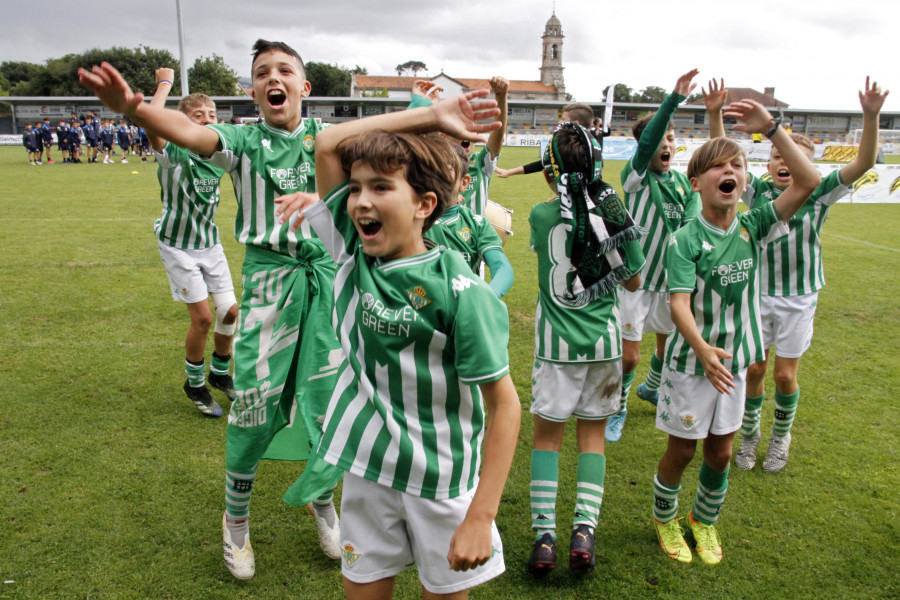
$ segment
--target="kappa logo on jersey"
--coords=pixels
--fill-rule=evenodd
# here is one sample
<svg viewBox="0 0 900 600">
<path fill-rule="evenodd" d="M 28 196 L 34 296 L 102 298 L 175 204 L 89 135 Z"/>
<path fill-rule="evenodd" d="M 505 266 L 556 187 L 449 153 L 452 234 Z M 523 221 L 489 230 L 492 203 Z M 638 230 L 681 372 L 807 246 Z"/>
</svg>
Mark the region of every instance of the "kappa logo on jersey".
<svg viewBox="0 0 900 600">
<path fill-rule="evenodd" d="M 467 242 L 471 239 L 472 235 L 470 230 L 467 228 L 463 228 L 462 230 L 458 231 L 457 232 L 459 236 L 463 239 L 463 241 Z"/>
<path fill-rule="evenodd" d="M 425 289 L 421 286 L 417 286 L 412 290 L 407 290 L 408 297 L 413 307 L 417 310 L 419 310 L 430 304 L 432 301 L 426 297 Z"/>
<path fill-rule="evenodd" d="M 701 245 L 701 249 L 704 251 L 712 251 L 716 248 L 714 246 L 708 242 L 709 241 L 704 240 Z"/>
<path fill-rule="evenodd" d="M 454 292 L 454 296 L 458 296 L 458 293 L 467 289 L 471 286 L 477 284 L 476 281 L 461 274 L 452 280 L 452 288 Z"/>
<path fill-rule="evenodd" d="M 271 146 L 271 140 L 266 138 L 265 138 L 261 140 L 261 145 L 262 147 L 270 152 L 274 152 Z"/>
<path fill-rule="evenodd" d="M 767 190 L 761 194 L 762 196 L 763 197 L 771 201 L 772 200 L 774 199 L 774 195 L 773 191 L 769 190 Z"/>
<path fill-rule="evenodd" d="M 750 242 L 750 238 L 748 230 L 745 228 L 741 228 L 740 233 L 740 238 L 744 241 L 748 243 Z"/>
<path fill-rule="evenodd" d="M 680 418 L 680 420 L 686 429 L 690 429 L 697 424 L 696 418 L 692 415 L 688 414 Z"/>
<path fill-rule="evenodd" d="M 351 567 L 363 554 L 356 552 L 355 546 L 350 541 L 343 541 L 341 551 L 342 556 L 348 567 Z"/>
<path fill-rule="evenodd" d="M 308 133 L 304 138 L 302 143 L 304 147 L 307 151 L 312 151 L 314 144 L 314 137 Z"/>
</svg>

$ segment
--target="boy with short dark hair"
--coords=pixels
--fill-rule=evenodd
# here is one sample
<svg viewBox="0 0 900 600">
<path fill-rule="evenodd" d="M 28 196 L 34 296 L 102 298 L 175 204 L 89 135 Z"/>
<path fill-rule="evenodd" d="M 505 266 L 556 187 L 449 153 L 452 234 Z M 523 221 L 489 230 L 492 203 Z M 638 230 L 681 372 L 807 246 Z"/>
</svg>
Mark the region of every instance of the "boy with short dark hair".
<svg viewBox="0 0 900 600">
<path fill-rule="evenodd" d="M 676 150 L 676 138 L 671 120 L 675 111 L 695 87 L 691 80 L 699 72 L 695 69 L 679 77 L 673 90 L 662 102 L 658 111 L 639 120 L 633 125 L 632 132 L 638 143 L 637 150 L 621 172 L 621 181 L 625 195 L 625 205 L 637 224 L 648 233 L 642 240 L 642 250 L 646 260 L 641 276 L 641 287 L 633 292 L 625 291 L 620 295 L 623 347 L 623 378 L 621 408 L 618 414 L 610 418 L 607 425 L 607 440 L 613 442 L 620 439 L 627 414 L 627 400 L 640 358 L 641 340 L 644 332 L 656 333 L 656 350 L 652 356 L 646 382 L 637 388 L 639 397 L 656 404 L 666 338 L 674 329 L 669 310 L 666 278 L 665 253 L 670 235 L 696 217 L 700 209 L 699 199 L 692 190 L 685 174 L 670 169 Z"/>
<path fill-rule="evenodd" d="M 51 126 L 49 118 L 44 118 L 43 123 L 39 130 L 38 130 L 42 138 L 44 149 L 46 153 L 46 161 L 49 165 L 55 163 L 50 154 L 51 147 L 53 143 Z"/>
<path fill-rule="evenodd" d="M 131 145 L 129 130 L 125 119 L 120 119 L 116 132 L 117 142 L 122 152 L 121 163 L 125 164 L 128 163 L 127 157 L 129 149 Z"/>
<path fill-rule="evenodd" d="M 773 374 L 775 386 L 775 416 L 768 450 L 762 466 L 766 472 L 775 473 L 786 467 L 791 441 L 791 431 L 799 399 L 798 371 L 801 357 L 810 346 L 819 290 L 825 285 L 820 233 L 832 205 L 849 193 L 854 182 L 874 166 L 877 155 L 879 114 L 888 92 L 882 93 L 878 85 L 867 77 L 864 91 L 858 92 L 863 114 L 863 133 L 857 156 L 848 164 L 826 176 L 789 223 L 790 231 L 787 236 L 771 243 L 763 250 L 760 269 L 761 289 L 762 339 L 765 350 L 765 359 L 750 366 L 747 375 L 747 392 L 740 448 L 735 457 L 735 465 L 744 470 L 753 469 L 757 461 L 757 448 L 761 439 L 760 420 L 765 394 L 764 386 L 770 347 L 775 346 Z M 750 175 L 748 188 L 741 199 L 750 207 L 770 202 L 781 194 L 792 182 L 792 173 L 778 148 L 773 146 L 768 166 L 769 180 Z M 706 102 L 709 114 L 711 138 L 725 135 L 721 111 L 726 91 L 722 84 L 719 91 L 710 94 Z M 814 146 L 807 136 L 791 132 L 790 137 L 811 163 L 814 157 Z"/>
<path fill-rule="evenodd" d="M 238 325 L 234 343 L 234 384 L 237 396 L 229 413 L 226 434 L 226 510 L 222 517 L 224 558 L 229 571 L 238 579 L 249 579 L 255 574 L 255 558 L 249 538 L 249 503 L 259 464 L 278 433 L 294 433 L 291 459 L 301 458 L 308 445 L 316 445 L 322 431 L 319 419 L 324 415 L 343 357 L 330 321 L 333 298 L 334 263 L 307 224 L 296 231 L 281 216 L 278 199 L 293 192 L 312 192 L 315 188 L 314 152 L 320 123 L 302 117 L 302 100 L 311 90 L 298 52 L 282 43 L 259 40 L 254 44 L 252 62 L 253 96 L 265 120 L 239 127 L 228 124 L 200 126 L 182 112 L 145 105 L 110 64 L 79 71 L 80 78 L 104 103 L 159 135 L 231 173 L 238 205 L 234 236 L 247 247 L 242 271 L 243 287 Z M 333 504 L 333 490 L 340 478 L 340 471 L 312 455 L 295 487 L 315 518 L 323 551 L 332 559 L 340 556 L 339 520 Z"/>
<path fill-rule="evenodd" d="M 63 164 L 67 164 L 71 162 L 69 152 L 69 140 L 68 127 L 66 122 L 61 118 L 56 129 L 57 143 L 63 159 Z"/>
<path fill-rule="evenodd" d="M 25 147 L 29 162 L 32 166 L 40 164 L 37 151 L 36 132 L 32 129 L 32 125 L 29 121 L 25 127 L 22 138 L 24 147 Z"/>
<path fill-rule="evenodd" d="M 320 454 L 346 471 L 342 499 L 343 578 L 347 598 L 390 598 L 396 575 L 416 562 L 425 597 L 466 597 L 468 589 L 500 574 L 504 570 L 501 539 L 493 522 L 515 450 L 521 407 L 507 367 L 508 318 L 505 307 L 483 281 L 474 276 L 457 252 L 430 244 L 422 235 L 456 193 L 455 158 L 449 143 L 440 137 L 409 135 L 438 129 L 458 139 L 476 139 L 499 124 L 476 123 L 497 113 L 494 102 L 476 101 L 488 92 L 480 89 L 430 106 L 340 124 L 321 133 L 317 151 L 317 181 L 326 199 L 302 198 L 294 208 L 309 206 L 304 213 L 338 263 L 334 320 L 348 360 L 327 413 Z"/>
<path fill-rule="evenodd" d="M 737 206 L 747 182 L 746 157 L 738 144 L 724 138 L 712 139 L 694 153 L 687 168 L 692 190 L 700 194 L 702 205 L 700 216 L 669 236 L 666 260 L 672 319 L 677 329 L 666 341 L 662 391 L 657 407 L 656 427 L 668 435 L 668 443 L 654 479 L 653 519 L 660 546 L 669 558 L 688 563 L 693 559 L 677 517 L 682 474 L 694 456 L 697 440 L 703 439 L 703 458 L 696 495 L 688 519 L 700 559 L 707 564 L 719 564 L 723 554 L 716 524 L 726 494 L 733 439 L 741 425 L 747 366 L 763 357 L 759 308 L 758 273 L 760 254 L 766 243 L 788 233 L 788 221 L 821 181 L 817 171 L 761 104 L 748 100 L 731 104 L 723 114 L 743 122 L 734 128 L 750 133 L 763 131 L 778 148 L 792 172 L 792 184 L 770 204 L 761 205 L 745 213 L 737 214 Z"/>
<path fill-rule="evenodd" d="M 615 190 L 602 180 L 599 147 L 585 128 L 575 123 L 564 123 L 558 127 L 544 153 L 545 177 L 556 196 L 550 201 L 535 205 L 530 213 L 531 246 L 538 258 L 539 295 L 535 319 L 535 351 L 530 412 L 534 415 L 534 448 L 531 454 L 531 514 L 535 540 L 526 566 L 530 572 L 540 577 L 556 567 L 556 502 L 559 483 L 559 459 L 566 423 L 572 417 L 576 418 L 578 452 L 575 514 L 569 548 L 569 568 L 588 573 L 595 567 L 595 534 L 603 497 L 606 468 L 605 437 L 607 419 L 619 411 L 621 383 L 621 340 L 619 331 L 616 285 L 620 280 L 628 290 L 638 288 L 643 258 L 638 240 L 642 232 L 633 224 Z"/>
</svg>

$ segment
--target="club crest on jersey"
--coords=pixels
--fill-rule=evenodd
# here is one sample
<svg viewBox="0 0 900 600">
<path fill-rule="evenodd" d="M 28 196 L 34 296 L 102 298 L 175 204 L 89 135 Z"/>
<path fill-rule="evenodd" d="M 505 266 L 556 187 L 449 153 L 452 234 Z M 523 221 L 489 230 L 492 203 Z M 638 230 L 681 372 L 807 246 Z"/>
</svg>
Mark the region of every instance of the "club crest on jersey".
<svg viewBox="0 0 900 600">
<path fill-rule="evenodd" d="M 353 544 L 348 541 L 343 541 L 341 551 L 342 556 L 348 567 L 350 567 L 360 558 L 362 554 L 357 552 Z"/>
<path fill-rule="evenodd" d="M 432 301 L 426 297 L 426 292 L 422 286 L 417 286 L 412 290 L 407 290 L 407 294 L 411 304 L 417 311 L 429 305 Z"/>
<path fill-rule="evenodd" d="M 748 230 L 745 228 L 741 228 L 740 233 L 740 238 L 744 241 L 748 243 L 750 242 L 750 238 Z"/>
<path fill-rule="evenodd" d="M 308 133 L 304 138 L 302 143 L 304 147 L 307 151 L 312 151 L 314 144 L 314 137 Z"/>
<path fill-rule="evenodd" d="M 461 230 L 457 231 L 458 235 L 463 239 L 463 241 L 467 242 L 471 239 L 472 235 L 470 230 L 468 228 L 464 228 Z"/>
<path fill-rule="evenodd" d="M 691 429 L 697 422 L 696 418 L 692 415 L 689 414 L 679 418 L 686 429 Z"/>
</svg>

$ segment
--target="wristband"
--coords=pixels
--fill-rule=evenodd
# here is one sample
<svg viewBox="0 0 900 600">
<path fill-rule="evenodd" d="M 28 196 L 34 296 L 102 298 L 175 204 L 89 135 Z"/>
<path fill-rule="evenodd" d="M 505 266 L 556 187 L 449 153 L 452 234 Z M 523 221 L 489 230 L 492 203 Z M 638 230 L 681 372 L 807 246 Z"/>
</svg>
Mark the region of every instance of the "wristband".
<svg viewBox="0 0 900 600">
<path fill-rule="evenodd" d="M 160 85 L 165 83 L 171 86 L 173 86 L 173 82 L 169 80 L 164 79 L 157 82 L 159 86 Z"/>
<path fill-rule="evenodd" d="M 781 116 L 777 117 L 773 117 L 773 124 L 769 130 L 764 134 L 766 138 L 771 138 L 775 133 L 782 121 L 782 117 Z"/>
</svg>

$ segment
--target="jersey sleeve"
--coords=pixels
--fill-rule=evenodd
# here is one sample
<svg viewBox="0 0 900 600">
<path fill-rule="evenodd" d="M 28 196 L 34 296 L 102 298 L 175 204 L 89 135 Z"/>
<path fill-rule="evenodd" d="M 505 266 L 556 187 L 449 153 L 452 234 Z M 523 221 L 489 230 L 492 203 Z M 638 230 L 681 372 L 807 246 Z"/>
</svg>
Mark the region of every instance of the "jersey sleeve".
<svg viewBox="0 0 900 600">
<path fill-rule="evenodd" d="M 691 293 L 696 288 L 697 267 L 696 256 L 691 239 L 687 233 L 691 228 L 683 228 L 670 236 L 666 253 L 666 264 L 668 279 L 668 293 L 684 292 Z"/>
<path fill-rule="evenodd" d="M 238 166 L 243 144 L 242 128 L 229 124 L 212 124 L 206 126 L 214 131 L 218 135 L 221 146 L 221 150 L 214 153 L 205 160 L 230 173 L 235 170 Z"/>
<path fill-rule="evenodd" d="M 317 235 L 336 264 L 341 265 L 349 260 L 358 244 L 358 234 L 347 210 L 347 201 L 349 197 L 349 187 L 346 182 L 336 188 L 325 198 L 303 211 L 303 215 Z"/>
<path fill-rule="evenodd" d="M 748 211 L 741 216 L 741 225 L 747 229 L 752 240 L 758 244 L 765 245 L 789 234 L 789 225 L 781 220 L 776 210 L 774 203 L 768 202 Z"/>
<path fill-rule="evenodd" d="M 821 180 L 820 185 L 816 188 L 810 197 L 816 201 L 828 206 L 832 205 L 840 199 L 850 193 L 851 189 L 842 179 L 840 169 L 836 169 Z"/>
<path fill-rule="evenodd" d="M 495 381 L 509 373 L 508 343 L 509 339 L 509 325 L 507 309 L 487 284 L 470 273 L 466 276 L 467 265 L 464 270 L 460 268 L 451 282 L 451 295 L 455 295 L 456 310 L 451 333 L 454 342 L 456 367 L 460 378 L 466 384 L 475 385 Z M 461 266 L 465 265 L 461 258 L 454 256 Z"/>
<path fill-rule="evenodd" d="M 623 245 L 624 261 L 627 268 L 634 274 L 638 274 L 642 270 L 645 263 L 645 257 L 642 250 L 640 240 L 632 240 L 627 242 Z"/>
<path fill-rule="evenodd" d="M 475 216 L 475 221 L 479 224 L 479 229 L 477 233 L 476 248 L 477 253 L 483 258 L 488 250 L 494 249 L 502 251 L 503 245 L 501 240 L 496 230 L 491 222 L 485 217 Z"/>
</svg>

